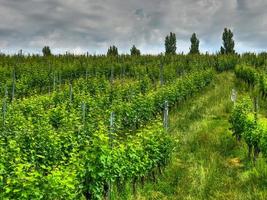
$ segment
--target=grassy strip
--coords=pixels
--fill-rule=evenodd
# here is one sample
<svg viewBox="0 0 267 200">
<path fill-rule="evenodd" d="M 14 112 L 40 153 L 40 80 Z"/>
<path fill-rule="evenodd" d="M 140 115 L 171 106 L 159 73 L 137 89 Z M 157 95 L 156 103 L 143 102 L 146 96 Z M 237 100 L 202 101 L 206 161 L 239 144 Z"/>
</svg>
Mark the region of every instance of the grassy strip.
<svg viewBox="0 0 267 200">
<path fill-rule="evenodd" d="M 171 133 L 174 139 L 178 139 L 180 143 L 174 154 L 172 163 L 166 168 L 163 176 L 159 177 L 158 182 L 145 185 L 144 189 L 140 189 L 138 196 L 134 199 L 197 199 L 195 200 L 204 199 L 235 199 L 267 199 L 267 193 L 266 189 L 267 180 L 267 166 L 265 162 L 262 158 L 258 159 L 254 166 L 247 159 L 247 146 L 243 143 L 238 143 L 234 138 L 229 130 L 228 116 L 232 106 L 230 99 L 231 90 L 234 86 L 234 76 L 230 73 L 221 73 L 210 87 L 197 97 L 185 103 L 177 108 L 171 115 Z"/>
</svg>

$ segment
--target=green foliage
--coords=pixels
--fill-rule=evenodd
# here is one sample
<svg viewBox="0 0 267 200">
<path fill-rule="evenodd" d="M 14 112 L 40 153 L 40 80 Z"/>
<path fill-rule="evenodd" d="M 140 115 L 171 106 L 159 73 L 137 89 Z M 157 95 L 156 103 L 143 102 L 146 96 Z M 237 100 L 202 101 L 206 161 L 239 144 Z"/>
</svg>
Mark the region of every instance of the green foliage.
<svg viewBox="0 0 267 200">
<path fill-rule="evenodd" d="M 223 44 L 223 46 L 221 48 L 221 54 L 235 54 L 235 50 L 234 49 L 235 43 L 233 39 L 233 34 L 231 30 L 226 28 L 225 28 L 222 36 Z"/>
<path fill-rule="evenodd" d="M 253 147 L 251 146 L 257 147 L 259 143 L 259 138 L 261 134 L 261 130 L 260 126 L 256 123 L 255 118 L 255 117 L 254 113 L 248 113 L 244 121 L 244 132 L 242 134 L 243 137 L 248 146 Z"/>
<path fill-rule="evenodd" d="M 252 66 L 256 68 L 261 68 L 266 69 L 266 66 L 267 56 L 266 52 L 263 52 L 258 54 L 254 53 L 243 53 L 241 56 L 242 63 L 248 66 Z"/>
<path fill-rule="evenodd" d="M 204 87 L 209 84 L 213 77 L 213 71 L 203 71 L 201 72 L 197 72 L 190 74 L 182 79 L 178 79 L 171 84 L 161 88 L 156 91 L 152 91 L 148 93 L 145 97 L 141 95 L 137 95 L 135 99 L 130 103 L 122 105 L 118 104 L 113 108 L 115 112 L 121 120 L 118 126 L 124 128 L 130 128 L 130 130 L 134 130 L 144 125 L 147 121 L 151 120 L 158 114 L 162 112 L 165 100 L 167 100 L 171 106 L 181 102 L 198 91 Z"/>
<path fill-rule="evenodd" d="M 235 55 L 218 55 L 217 59 L 218 61 L 215 67 L 218 72 L 221 72 L 229 70 L 234 70 L 236 65 L 238 62 L 238 57 Z"/>
<path fill-rule="evenodd" d="M 80 78 L 90 79 L 92 78 L 103 79 L 110 79 L 112 70 L 114 79 L 128 78 L 139 79 L 146 75 L 154 82 L 158 81 L 160 77 L 160 63 L 164 64 L 163 79 L 168 82 L 173 80 L 183 74 L 196 69 L 203 69 L 214 68 L 220 72 L 231 69 L 237 64 L 248 63 L 248 57 L 239 57 L 236 55 L 186 55 L 164 56 L 164 60 L 161 56 L 126 56 L 122 55 L 117 57 L 97 56 L 74 56 L 70 55 L 42 57 L 43 56 L 22 57 L 12 57 L 2 55 L 0 61 L 0 93 L 3 98 L 7 87 L 9 99 L 11 99 L 13 86 L 14 86 L 16 99 L 22 98 L 36 94 L 44 94 L 57 90 L 61 90 L 65 83 L 74 81 Z M 258 69 L 264 69 L 264 64 L 260 67 L 260 60 L 264 59 L 264 54 L 255 56 L 255 63 L 259 63 Z M 13 85 L 13 74 L 15 70 L 15 85 Z"/>
<path fill-rule="evenodd" d="M 267 158 L 267 119 L 265 118 L 263 118 L 259 120 L 259 123 L 262 131 L 259 139 L 260 140 L 260 144 L 259 144 L 261 152 L 262 152 L 265 158 Z"/>
<path fill-rule="evenodd" d="M 131 55 L 134 56 L 140 56 L 141 54 L 140 50 L 136 48 L 136 47 L 134 44 L 133 46 L 130 50 Z"/>
<path fill-rule="evenodd" d="M 229 120 L 233 133 L 239 140 L 243 138 L 246 143 L 247 144 L 249 149 L 248 156 L 250 157 L 252 153 L 252 147 L 254 151 L 254 159 L 256 159 L 260 151 L 263 152 L 263 153 L 266 158 L 267 154 L 267 136 L 266 138 L 267 132 L 267 122 L 266 118 L 255 118 L 255 113 L 252 112 L 252 104 L 250 98 L 246 98 L 242 100 L 242 101 L 235 105 Z"/>
<path fill-rule="evenodd" d="M 259 92 L 260 92 L 262 97 L 265 99 L 267 98 L 267 76 L 263 74 L 263 75 L 260 76 L 259 81 Z"/>
<path fill-rule="evenodd" d="M 52 54 L 49 46 L 44 46 L 42 50 L 43 56 L 51 56 Z"/>
<path fill-rule="evenodd" d="M 240 79 L 245 81 L 248 85 L 253 87 L 256 86 L 259 80 L 259 77 L 257 72 L 254 68 L 243 65 L 238 65 L 235 69 L 235 71 L 236 77 Z"/>
<path fill-rule="evenodd" d="M 107 56 L 118 56 L 118 48 L 117 47 L 113 45 L 114 46 L 110 46 L 107 52 Z"/>
<path fill-rule="evenodd" d="M 190 40 L 191 41 L 191 45 L 189 54 L 199 54 L 199 40 L 196 35 L 196 33 L 193 33 Z"/>
<path fill-rule="evenodd" d="M 52 56 L 12 57 L 1 55 L 0 64 L 0 87 L 3 122 L 0 126 L 0 199 L 103 199 L 108 189 L 107 185 L 110 181 L 114 186 L 116 182 L 124 183 L 139 180 L 159 168 L 165 166 L 168 162 L 176 144 L 171 135 L 164 131 L 160 120 L 166 99 L 171 108 L 184 102 L 208 85 L 214 77 L 213 67 L 220 72 L 231 69 L 238 63 L 249 62 L 250 56 L 240 58 L 236 55 L 183 55 L 161 56 L 76 56 L 69 55 L 61 56 Z M 230 121 L 235 135 L 244 139 L 248 145 L 258 148 L 267 156 L 267 149 L 266 123 L 261 117 L 255 124 L 254 116 L 250 109 L 251 105 L 248 99 L 246 103 L 237 104 L 231 116 Z M 204 108 L 202 102 L 192 108 L 192 112 L 186 116 L 186 120 L 194 120 L 199 119 Z M 263 68 L 262 56 L 251 56 L 251 63 L 256 63 L 257 67 Z M 15 81 L 16 101 L 9 102 L 13 84 L 13 71 L 15 71 Z M 254 77 L 253 73 L 242 73 L 237 66 L 236 74 L 241 73 L 240 78 Z M 114 127 L 111 129 L 109 120 L 111 111 L 115 113 Z M 259 84 L 265 94 L 265 76 L 261 76 Z M 199 136 L 203 144 L 207 144 L 206 133 Z M 256 78 L 247 78 L 250 84 L 257 83 Z M 70 82 L 73 88 L 71 102 L 69 87 Z M 160 85 L 159 80 L 162 76 L 165 84 Z M 159 67 L 160 63 L 164 66 L 163 71 Z M 9 95 L 4 96 L 6 87 Z M 205 180 L 205 172 L 200 176 Z M 113 80 L 109 81 L 112 73 Z M 190 149 L 196 148 L 189 145 Z"/>
<path fill-rule="evenodd" d="M 233 131 L 233 135 L 239 140 L 240 140 L 246 128 L 246 121 L 248 113 L 251 112 L 252 108 L 251 98 L 245 98 L 236 104 L 230 116 L 229 121 L 231 124 L 231 130 Z"/>
<path fill-rule="evenodd" d="M 88 182 L 83 186 L 85 190 L 88 189 L 95 199 L 101 199 L 102 195 L 104 192 L 104 185 L 109 181 L 115 182 L 116 179 L 124 180 L 143 177 L 155 167 L 159 165 L 165 165 L 169 158 L 173 148 L 174 144 L 170 137 L 162 129 L 161 123 L 157 122 L 137 132 L 136 135 L 123 142 L 118 143 L 115 139 L 113 142 L 113 148 L 110 147 L 109 138 L 104 130 L 99 131 L 92 136 L 92 147 L 89 147 L 85 156 L 84 164 L 85 170 L 84 178 Z"/>
<path fill-rule="evenodd" d="M 36 95 L 7 104 L 5 123 L 0 125 L 0 150 L 1 155 L 0 162 L 0 199 L 102 199 L 107 189 L 107 184 L 110 180 L 113 184 L 118 179 L 122 181 L 138 179 L 148 174 L 156 168 L 166 165 L 170 157 L 174 144 L 171 137 L 163 128 L 162 124 L 159 120 L 166 100 L 172 106 L 183 101 L 202 89 L 211 82 L 214 75 L 213 70 L 202 70 L 186 74 L 177 79 L 170 78 L 165 85 L 159 87 L 159 82 L 154 83 L 147 75 L 141 76 L 139 80 L 131 79 L 117 80 L 111 82 L 104 78 L 79 78 L 72 82 L 74 97 L 70 103 L 68 82 L 60 89 L 45 95 Z M 110 111 L 115 113 L 113 132 L 110 131 L 109 119 Z M 167 77 L 170 72 L 165 71 Z M 84 110 L 82 105 L 87 106 Z"/>
<path fill-rule="evenodd" d="M 175 55 L 176 53 L 176 37 L 175 33 L 170 32 L 170 35 L 167 35 L 165 39 L 165 54 L 168 55 Z"/>
<path fill-rule="evenodd" d="M 246 83 L 251 87 L 255 88 L 255 91 L 260 93 L 258 94 L 265 99 L 266 99 L 267 95 L 267 76 L 263 73 L 261 74 L 259 69 L 254 69 L 256 68 L 252 67 L 242 64 L 243 65 L 238 65 L 235 69 L 235 73 L 236 77 L 242 80 Z"/>
</svg>

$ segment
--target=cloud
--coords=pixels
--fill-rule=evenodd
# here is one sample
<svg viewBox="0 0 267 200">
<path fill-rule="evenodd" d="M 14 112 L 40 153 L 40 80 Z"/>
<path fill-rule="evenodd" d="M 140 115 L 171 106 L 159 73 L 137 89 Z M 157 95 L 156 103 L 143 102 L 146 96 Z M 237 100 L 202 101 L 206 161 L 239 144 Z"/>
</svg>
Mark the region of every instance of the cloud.
<svg viewBox="0 0 267 200">
<path fill-rule="evenodd" d="M 0 0 L 0 45 L 1 51 L 5 50 L 9 52 L 14 50 L 25 49 L 30 52 L 41 52 L 41 48 L 45 45 L 49 45 L 54 52 L 63 52 L 72 50 L 79 53 L 88 51 L 92 53 L 106 53 L 107 48 L 113 44 L 118 46 L 120 52 L 124 53 L 129 52 L 130 47 L 134 44 L 146 53 L 159 53 L 164 51 L 164 37 L 171 31 L 176 33 L 177 39 L 177 48 L 179 52 L 189 50 L 189 39 L 193 32 L 196 32 L 200 40 L 200 45 L 201 51 L 216 51 L 220 48 L 222 32 L 225 26 L 231 28 L 234 32 L 237 50 L 242 51 L 257 51 L 264 50 L 267 45 L 267 31 L 266 27 L 267 23 L 267 0 L 261 0 L 170 0 L 99 0 L 97 1 L 89 0 Z"/>
</svg>

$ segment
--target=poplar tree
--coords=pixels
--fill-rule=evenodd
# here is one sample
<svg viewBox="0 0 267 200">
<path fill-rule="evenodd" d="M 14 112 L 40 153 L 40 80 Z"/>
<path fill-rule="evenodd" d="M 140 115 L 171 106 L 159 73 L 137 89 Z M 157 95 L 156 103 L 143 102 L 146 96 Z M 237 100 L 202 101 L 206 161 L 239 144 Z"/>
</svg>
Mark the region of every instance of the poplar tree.
<svg viewBox="0 0 267 200">
<path fill-rule="evenodd" d="M 196 35 L 196 33 L 193 33 L 190 40 L 191 41 L 191 45 L 189 54 L 199 54 L 199 40 Z"/>
<path fill-rule="evenodd" d="M 225 28 L 222 36 L 223 44 L 223 46 L 221 48 L 221 54 L 234 54 L 235 52 L 234 48 L 235 44 L 234 40 L 233 39 L 233 32 L 229 29 Z"/>
<path fill-rule="evenodd" d="M 118 56 L 118 48 L 117 47 L 113 45 L 114 46 L 110 46 L 107 52 L 107 56 Z"/>
<path fill-rule="evenodd" d="M 49 46 L 44 46 L 42 50 L 43 56 L 51 56 L 52 54 Z"/>
<path fill-rule="evenodd" d="M 170 35 L 167 35 L 165 39 L 165 54 L 168 55 L 175 55 L 176 53 L 176 37 L 175 33 L 170 32 Z"/>
<path fill-rule="evenodd" d="M 139 49 L 138 50 L 134 44 L 130 51 L 132 56 L 137 56 L 141 55 L 141 53 Z"/>
</svg>

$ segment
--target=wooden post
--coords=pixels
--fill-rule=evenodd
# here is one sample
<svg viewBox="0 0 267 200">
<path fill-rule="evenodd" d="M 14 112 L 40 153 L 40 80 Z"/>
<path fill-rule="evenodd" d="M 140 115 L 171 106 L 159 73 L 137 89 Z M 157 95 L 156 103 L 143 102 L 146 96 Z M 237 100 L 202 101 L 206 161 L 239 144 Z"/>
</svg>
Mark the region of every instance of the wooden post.
<svg viewBox="0 0 267 200">
<path fill-rule="evenodd" d="M 237 91 L 234 89 L 232 89 L 231 97 L 231 101 L 234 103 L 234 107 L 236 102 L 237 96 Z"/>
<path fill-rule="evenodd" d="M 163 123 L 165 131 L 169 130 L 168 129 L 169 124 L 168 123 L 168 118 L 169 112 L 168 105 L 168 101 L 165 101 L 164 104 L 164 114 Z"/>
</svg>

